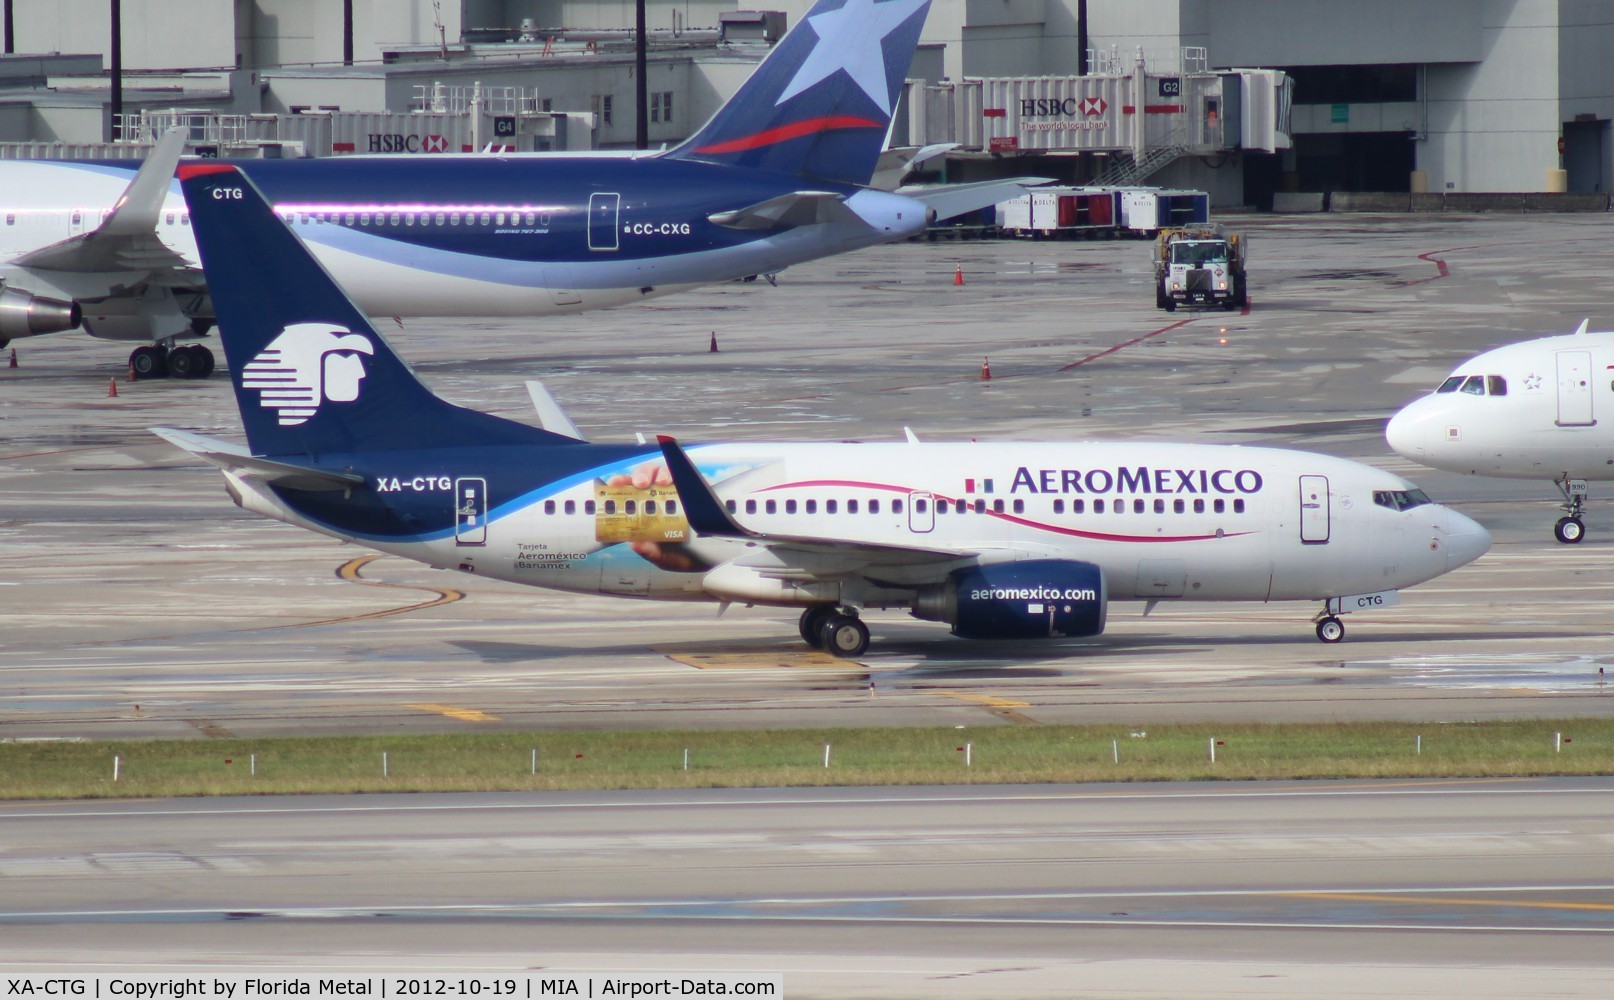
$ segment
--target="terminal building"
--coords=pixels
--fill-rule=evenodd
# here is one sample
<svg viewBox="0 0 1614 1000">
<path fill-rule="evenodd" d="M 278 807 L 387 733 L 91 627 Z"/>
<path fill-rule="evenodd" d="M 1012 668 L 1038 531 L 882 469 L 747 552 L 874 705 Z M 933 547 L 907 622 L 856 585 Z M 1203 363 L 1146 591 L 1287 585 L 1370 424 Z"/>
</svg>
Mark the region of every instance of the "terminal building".
<svg viewBox="0 0 1614 1000">
<path fill-rule="evenodd" d="M 934 0 L 892 142 L 955 144 L 929 167 L 949 180 L 1032 173 L 1077 183 L 1099 180 L 1203 189 L 1217 205 L 1269 205 L 1277 192 L 1608 192 L 1613 188 L 1614 12 L 1604 0 L 941 0 Z M 84 155 L 142 124 L 190 123 L 197 146 L 220 155 L 281 155 L 630 147 L 637 127 L 633 1 L 623 0 L 121 0 L 121 94 L 113 98 L 109 0 L 6 0 L 0 91 L 0 155 Z M 692 132 L 736 88 L 774 41 L 804 16 L 811 0 L 743 4 L 714 0 L 647 0 L 649 145 L 674 143 Z"/>
</svg>

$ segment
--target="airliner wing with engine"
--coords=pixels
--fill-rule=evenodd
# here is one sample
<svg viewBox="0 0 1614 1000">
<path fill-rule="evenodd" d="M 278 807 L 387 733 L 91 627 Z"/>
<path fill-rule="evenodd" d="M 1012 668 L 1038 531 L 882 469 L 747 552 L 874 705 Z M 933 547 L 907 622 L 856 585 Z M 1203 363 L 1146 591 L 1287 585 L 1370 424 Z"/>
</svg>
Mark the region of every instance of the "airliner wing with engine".
<svg viewBox="0 0 1614 1000">
<path fill-rule="evenodd" d="M 223 470 L 231 497 L 246 510 L 438 567 L 558 590 L 664 600 L 735 602 L 800 609 L 802 638 L 839 656 L 861 656 L 869 640 L 863 609 L 902 608 L 972 639 L 1089 636 L 1103 631 L 1110 600 L 1318 600 L 1317 636 L 1331 643 L 1344 636 L 1339 613 L 1394 603 L 1397 591 L 1469 563 L 1490 545 L 1485 529 L 1391 474 L 1330 456 L 1266 448 L 1162 443 L 862 443 L 597 444 L 584 442 L 569 421 L 546 417 L 557 433 L 449 404 L 424 386 L 270 208 L 245 173 L 227 164 L 180 167 L 248 442 L 237 449 L 175 431 L 164 436 Z M 544 392 L 534 396 L 540 413 L 554 409 Z"/>
<path fill-rule="evenodd" d="M 1578 543 L 1585 535 L 1583 516 L 1589 482 L 1614 480 L 1614 333 L 1589 332 L 1585 321 L 1575 333 L 1531 340 L 1493 349 L 1460 364 L 1433 392 L 1407 405 L 1392 418 L 1386 429 L 1387 441 L 1396 452 L 1425 466 L 1472 475 L 1554 481 L 1564 498 L 1564 513 L 1553 529 L 1559 542 Z"/>
<path fill-rule="evenodd" d="M 240 166 L 365 312 L 385 316 L 535 316 L 614 306 L 707 284 L 778 272 L 795 264 L 915 235 L 934 217 L 934 200 L 947 197 L 947 211 L 990 204 L 1007 196 L 1005 186 L 926 189 L 912 197 L 869 187 L 930 0 L 819 0 L 708 123 L 675 149 L 648 155 L 437 155 L 241 161 Z M 193 270 L 198 255 L 179 185 L 167 182 L 175 152 L 168 137 L 133 182 L 129 163 L 0 162 L 0 281 L 4 286 L 0 341 L 72 328 L 82 307 L 85 330 L 98 337 L 153 342 L 129 357 L 136 376 L 205 375 L 212 357 L 200 345 L 176 348 L 176 341 L 206 332 L 213 318 L 206 286 Z M 123 200 L 98 230 L 90 224 Z M 151 200 L 160 186 L 166 193 L 158 211 Z"/>
</svg>

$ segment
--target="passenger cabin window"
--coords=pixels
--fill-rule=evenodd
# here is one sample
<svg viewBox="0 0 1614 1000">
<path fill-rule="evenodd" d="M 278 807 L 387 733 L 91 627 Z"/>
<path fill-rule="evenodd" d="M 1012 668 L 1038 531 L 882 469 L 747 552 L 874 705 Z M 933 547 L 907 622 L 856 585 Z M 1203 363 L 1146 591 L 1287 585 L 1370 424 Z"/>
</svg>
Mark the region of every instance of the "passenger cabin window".
<svg viewBox="0 0 1614 1000">
<path fill-rule="evenodd" d="M 1374 491 L 1373 500 L 1376 505 L 1398 511 L 1403 511 L 1432 503 L 1429 497 L 1420 489 L 1410 489 L 1393 491 Z"/>
<path fill-rule="evenodd" d="M 777 513 L 777 501 L 770 499 L 765 502 L 765 513 L 770 515 Z"/>
<path fill-rule="evenodd" d="M 748 514 L 753 514 L 757 513 L 757 501 L 754 499 L 748 499 L 745 503 L 745 512 Z"/>
<path fill-rule="evenodd" d="M 794 515 L 797 511 L 797 501 L 793 499 L 786 499 L 784 507 L 786 515 Z"/>
<path fill-rule="evenodd" d="M 1016 514 L 1024 514 L 1024 501 L 1021 499 L 1015 499 L 1013 502 L 1013 512 Z"/>
<path fill-rule="evenodd" d="M 665 504 L 665 513 L 669 515 L 676 515 L 678 511 L 678 504 L 676 500 L 668 500 Z"/>
<path fill-rule="evenodd" d="M 900 499 L 894 499 L 891 504 L 891 512 L 894 514 L 901 514 L 903 510 L 903 501 Z M 875 501 L 871 501 L 871 508 L 875 505 Z M 877 509 L 870 512 L 877 513 Z"/>
<path fill-rule="evenodd" d="M 805 513 L 810 515 L 817 513 L 817 501 L 814 499 L 809 499 L 805 501 Z"/>
<path fill-rule="evenodd" d="M 1052 503 L 1053 513 L 1057 515 L 1064 513 L 1064 500 L 1056 498 Z"/>
<path fill-rule="evenodd" d="M 553 515 L 556 511 L 556 502 L 552 500 L 547 500 L 544 504 L 544 513 L 547 515 Z"/>
<path fill-rule="evenodd" d="M 725 507 L 730 514 L 737 513 L 737 504 L 733 499 L 725 501 Z M 654 501 L 646 501 L 647 513 L 653 513 L 653 507 Z"/>
<path fill-rule="evenodd" d="M 825 513 L 833 515 L 837 513 L 838 507 L 836 499 L 830 499 L 825 501 Z"/>
<path fill-rule="evenodd" d="M 855 515 L 859 512 L 859 501 L 856 499 L 849 499 L 847 502 L 847 513 Z"/>
<path fill-rule="evenodd" d="M 880 514 L 880 501 L 877 499 L 870 499 L 868 503 L 868 513 L 875 515 Z M 900 507 L 899 503 L 894 503 L 893 512 L 900 512 Z"/>
<path fill-rule="evenodd" d="M 915 511 L 922 514 L 926 512 L 928 508 L 928 501 L 921 499 L 916 501 L 915 502 Z"/>
<path fill-rule="evenodd" d="M 573 500 L 568 500 L 564 502 L 563 512 L 567 515 L 572 515 L 576 513 L 576 502 Z"/>
<path fill-rule="evenodd" d="M 592 500 L 584 502 L 584 513 L 588 516 L 592 516 L 596 514 L 596 502 Z"/>
</svg>

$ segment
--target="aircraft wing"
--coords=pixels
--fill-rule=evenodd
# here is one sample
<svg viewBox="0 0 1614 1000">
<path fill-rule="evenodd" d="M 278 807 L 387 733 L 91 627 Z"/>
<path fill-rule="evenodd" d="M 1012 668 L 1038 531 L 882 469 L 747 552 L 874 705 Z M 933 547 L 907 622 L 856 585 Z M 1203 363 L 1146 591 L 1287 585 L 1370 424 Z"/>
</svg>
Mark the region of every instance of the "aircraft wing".
<svg viewBox="0 0 1614 1000">
<path fill-rule="evenodd" d="M 226 471 L 251 474 L 273 485 L 305 491 L 338 491 L 362 485 L 367 481 L 360 475 L 306 467 L 254 456 L 243 446 L 186 431 L 169 428 L 151 428 L 152 432 L 180 448 Z"/>
<path fill-rule="evenodd" d="M 877 568 L 892 570 L 904 567 L 949 567 L 968 563 L 980 555 L 978 551 L 884 544 L 828 538 L 762 533 L 743 527 L 735 521 L 673 437 L 657 435 L 663 455 L 691 528 L 701 536 L 747 539 L 766 549 L 775 564 L 759 571 L 765 576 L 799 579 L 821 579 L 846 576 Z M 754 559 L 743 559 L 749 565 Z"/>
<path fill-rule="evenodd" d="M 937 222 L 994 205 L 1023 195 L 1026 188 L 1052 183 L 1050 178 L 1022 177 L 1017 178 L 945 185 L 918 185 L 899 187 L 894 193 L 923 202 L 934 211 Z"/>
<path fill-rule="evenodd" d="M 817 191 L 798 191 L 765 200 L 746 207 L 712 214 L 707 218 L 715 224 L 740 230 L 781 229 L 840 221 L 862 221 L 845 204 L 842 195 L 833 192 Z"/>
<path fill-rule="evenodd" d="M 186 267 L 186 261 L 158 240 L 155 228 L 184 146 L 186 131 L 175 127 L 161 137 L 99 228 L 24 254 L 10 263 L 27 268 L 72 272 L 149 271 Z"/>
</svg>

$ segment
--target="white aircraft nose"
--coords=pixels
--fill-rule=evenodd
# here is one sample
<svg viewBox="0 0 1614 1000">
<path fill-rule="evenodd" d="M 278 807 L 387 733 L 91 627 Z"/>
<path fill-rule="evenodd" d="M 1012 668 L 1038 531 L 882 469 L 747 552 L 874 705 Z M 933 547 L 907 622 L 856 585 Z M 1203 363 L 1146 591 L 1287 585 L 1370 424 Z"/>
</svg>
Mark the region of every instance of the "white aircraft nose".
<svg viewBox="0 0 1614 1000">
<path fill-rule="evenodd" d="M 1391 418 L 1386 427 L 1385 433 L 1386 441 L 1395 452 L 1404 457 L 1416 461 L 1424 460 L 1445 430 L 1441 424 L 1438 404 L 1428 396 L 1410 403 Z"/>
<path fill-rule="evenodd" d="M 1489 550 L 1492 541 L 1489 532 L 1481 525 L 1465 515 L 1449 508 L 1444 508 L 1444 529 L 1448 570 L 1454 570 L 1472 562 Z"/>
</svg>

